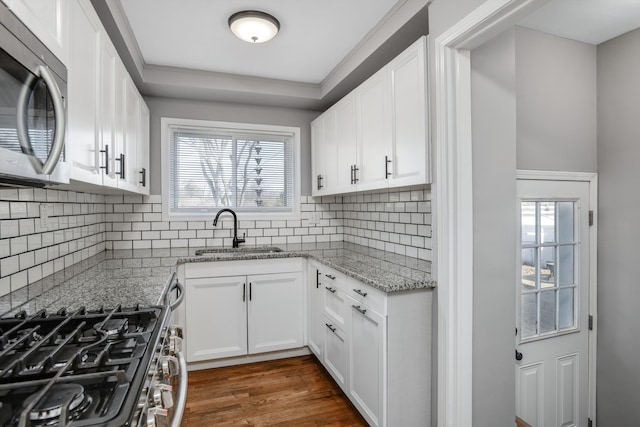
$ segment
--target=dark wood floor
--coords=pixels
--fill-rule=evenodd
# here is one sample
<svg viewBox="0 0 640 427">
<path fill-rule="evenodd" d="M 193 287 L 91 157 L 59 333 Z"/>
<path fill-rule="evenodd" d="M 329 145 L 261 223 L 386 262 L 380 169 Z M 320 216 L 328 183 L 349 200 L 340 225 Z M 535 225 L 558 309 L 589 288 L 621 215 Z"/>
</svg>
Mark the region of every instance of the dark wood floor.
<svg viewBox="0 0 640 427">
<path fill-rule="evenodd" d="M 233 426 L 237 425 L 254 426 L 368 426 L 339 388 L 312 355 L 259 363 L 190 372 L 187 400 L 182 426 Z"/>
</svg>

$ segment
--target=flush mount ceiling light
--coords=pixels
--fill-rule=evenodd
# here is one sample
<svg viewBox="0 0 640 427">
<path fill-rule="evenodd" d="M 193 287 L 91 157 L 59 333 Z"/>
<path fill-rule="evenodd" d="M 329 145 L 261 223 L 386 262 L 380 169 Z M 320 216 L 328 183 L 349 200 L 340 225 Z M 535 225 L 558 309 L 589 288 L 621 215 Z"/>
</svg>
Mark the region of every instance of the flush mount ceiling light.
<svg viewBox="0 0 640 427">
<path fill-rule="evenodd" d="M 270 40 L 277 35 L 280 28 L 280 23 L 276 18 L 266 13 L 258 11 L 240 11 L 230 16 L 228 22 L 230 30 L 240 39 L 251 43 L 262 43 Z"/>
</svg>

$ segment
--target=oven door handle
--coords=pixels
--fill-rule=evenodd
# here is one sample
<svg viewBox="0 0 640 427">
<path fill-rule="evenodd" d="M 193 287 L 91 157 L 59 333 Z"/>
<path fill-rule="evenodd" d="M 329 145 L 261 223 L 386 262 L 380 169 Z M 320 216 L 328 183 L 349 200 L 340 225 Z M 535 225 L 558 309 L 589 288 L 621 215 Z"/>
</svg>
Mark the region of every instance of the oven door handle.
<svg viewBox="0 0 640 427">
<path fill-rule="evenodd" d="M 175 355 L 178 359 L 179 367 L 179 375 L 178 390 L 176 396 L 173 414 L 171 421 L 171 427 L 180 427 L 186 404 L 188 381 L 188 376 L 186 360 L 182 351 L 175 353 Z"/>
<path fill-rule="evenodd" d="M 169 304 L 171 311 L 173 311 L 181 304 L 184 299 L 185 292 L 184 291 L 184 286 L 178 281 L 176 273 L 173 274 L 166 296 L 167 303 L 173 291 L 176 290 L 178 291 L 178 296 L 176 300 Z"/>
</svg>

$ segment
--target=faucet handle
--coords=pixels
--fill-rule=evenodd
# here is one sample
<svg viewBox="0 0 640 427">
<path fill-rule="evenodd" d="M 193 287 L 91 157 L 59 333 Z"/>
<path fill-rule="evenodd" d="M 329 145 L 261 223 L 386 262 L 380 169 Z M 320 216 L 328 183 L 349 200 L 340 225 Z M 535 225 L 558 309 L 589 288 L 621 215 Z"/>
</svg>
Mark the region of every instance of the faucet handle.
<svg viewBox="0 0 640 427">
<path fill-rule="evenodd" d="M 243 232 L 243 236 L 242 238 L 237 240 L 239 244 L 240 243 L 244 243 L 245 242 L 246 232 Z"/>
</svg>

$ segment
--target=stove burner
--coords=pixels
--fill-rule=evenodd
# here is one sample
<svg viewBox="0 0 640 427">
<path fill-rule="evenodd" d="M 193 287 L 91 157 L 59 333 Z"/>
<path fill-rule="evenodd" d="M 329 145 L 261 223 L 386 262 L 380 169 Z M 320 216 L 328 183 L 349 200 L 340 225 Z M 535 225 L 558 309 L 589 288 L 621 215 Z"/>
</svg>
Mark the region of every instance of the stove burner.
<svg viewBox="0 0 640 427">
<path fill-rule="evenodd" d="M 48 421 L 56 421 L 52 425 L 57 424 L 57 421 L 61 414 L 64 406 L 68 404 L 68 413 L 73 415 L 71 418 L 76 418 L 91 402 L 90 396 L 85 396 L 84 387 L 78 384 L 56 384 L 39 400 L 29 414 L 30 420 L 35 421 L 44 422 L 49 425 Z M 37 394 L 33 394 L 26 399 L 23 404 L 23 408 L 27 408 L 37 397 Z"/>
</svg>

